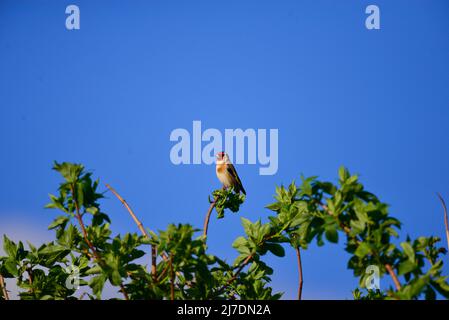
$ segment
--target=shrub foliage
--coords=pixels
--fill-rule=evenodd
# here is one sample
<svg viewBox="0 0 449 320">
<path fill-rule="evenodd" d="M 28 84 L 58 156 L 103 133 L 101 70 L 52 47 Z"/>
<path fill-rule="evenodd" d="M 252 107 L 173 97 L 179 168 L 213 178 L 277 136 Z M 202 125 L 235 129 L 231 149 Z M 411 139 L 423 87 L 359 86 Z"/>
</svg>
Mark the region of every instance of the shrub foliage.
<svg viewBox="0 0 449 320">
<path fill-rule="evenodd" d="M 110 217 L 99 207 L 103 194 L 98 191 L 99 180 L 93 180 L 91 172 L 86 172 L 81 164 L 55 163 L 54 168 L 63 178 L 56 195 L 50 195 L 50 203 L 45 207 L 55 209 L 60 213 L 49 226 L 55 233 L 55 239 L 38 247 L 30 243 L 14 242 L 4 235 L 3 244 L 5 255 L 0 257 L 0 299 L 8 299 L 4 278 L 14 278 L 18 286 L 20 299 L 101 299 L 106 283 L 116 288 L 118 298 L 129 299 L 279 299 L 283 294 L 274 292 L 269 282 L 274 270 L 262 260 L 265 255 L 270 254 L 281 257 L 296 251 L 300 268 L 300 250 L 306 250 L 314 240 L 320 246 L 343 241 L 349 258 L 347 266 L 359 280 L 359 287 L 352 292 L 355 299 L 434 299 L 439 296 L 449 299 L 449 286 L 446 276 L 442 275 L 444 248 L 438 247 L 440 239 L 432 236 L 413 239 L 407 238 L 401 242 L 397 239 L 401 223 L 388 213 L 388 206 L 371 193 L 366 191 L 356 175 L 351 175 L 346 168 L 340 168 L 338 184 L 322 181 L 316 177 L 302 178 L 298 186 L 294 181 L 287 187 L 281 186 L 276 188 L 275 202 L 266 207 L 272 211 L 266 223 L 241 218 L 244 233 L 231 244 L 239 254 L 232 264 L 208 252 L 205 235 L 189 224 L 169 225 L 166 230 L 156 232 L 141 227 L 141 234 L 131 233 L 112 236 Z M 232 189 L 219 189 L 212 193 L 214 201 L 210 200 L 219 218 L 223 218 L 227 209 L 236 213 L 245 199 L 243 195 L 235 194 Z M 373 290 L 370 286 L 373 274 L 367 271 L 373 265 L 381 276 L 391 276 L 393 285 L 385 290 Z M 300 297 L 302 285 L 301 280 L 299 292 Z"/>
</svg>

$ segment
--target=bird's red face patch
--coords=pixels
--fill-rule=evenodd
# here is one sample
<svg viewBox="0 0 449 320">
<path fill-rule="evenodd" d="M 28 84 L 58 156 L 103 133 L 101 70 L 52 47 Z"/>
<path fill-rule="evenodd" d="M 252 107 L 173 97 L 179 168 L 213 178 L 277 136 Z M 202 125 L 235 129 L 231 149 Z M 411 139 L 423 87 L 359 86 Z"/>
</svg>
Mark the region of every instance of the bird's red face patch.
<svg viewBox="0 0 449 320">
<path fill-rule="evenodd" d="M 218 155 L 216 156 L 218 160 L 222 160 L 224 157 L 225 153 L 224 152 L 220 152 L 216 154 Z"/>
</svg>

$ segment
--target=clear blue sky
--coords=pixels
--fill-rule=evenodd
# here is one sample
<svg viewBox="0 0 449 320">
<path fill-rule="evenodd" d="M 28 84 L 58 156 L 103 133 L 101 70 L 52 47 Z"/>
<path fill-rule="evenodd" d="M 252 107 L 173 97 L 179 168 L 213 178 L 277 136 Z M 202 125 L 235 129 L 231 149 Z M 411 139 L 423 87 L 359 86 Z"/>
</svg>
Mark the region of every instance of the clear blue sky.
<svg viewBox="0 0 449 320">
<path fill-rule="evenodd" d="M 52 234 L 45 229 L 57 212 L 42 209 L 51 193 L 56 192 L 60 177 L 50 169 L 54 160 L 81 162 L 104 182 L 112 184 L 131 204 L 146 226 L 152 229 L 164 229 L 168 223 L 181 222 L 201 227 L 208 206 L 207 195 L 220 186 L 212 165 L 175 166 L 170 161 L 170 132 L 177 127 L 191 130 L 192 120 L 201 120 L 204 128 L 279 128 L 279 170 L 275 176 L 260 176 L 256 165 L 241 165 L 237 167 L 249 196 L 238 214 L 228 214 L 224 220 L 211 219 L 209 251 L 232 261 L 236 255 L 230 244 L 243 232 L 239 217 L 265 220 L 270 212 L 263 207 L 272 201 L 275 185 L 289 182 L 301 173 L 335 181 L 340 164 L 360 174 L 368 189 L 391 205 L 391 213 L 404 222 L 402 237 L 434 234 L 444 237 L 441 209 L 434 192 L 439 191 L 449 200 L 449 4 L 448 0 L 434 1 L 234 1 L 32 1 L 0 0 L 0 232 L 24 239 L 50 239 Z M 312 246 L 303 255 L 305 280 L 303 298 L 350 298 L 357 281 L 346 268 L 348 257 L 340 245 Z M 273 288 L 285 292 L 284 298 L 295 298 L 297 275 L 294 252 L 288 251 L 287 258 L 266 257 L 266 261 L 274 266 Z M 104 210 L 111 215 L 115 232 L 138 231 L 118 201 L 110 195 L 103 203 Z M 70 4 L 78 4 L 81 11 L 81 30 L 69 31 L 65 28 L 65 7 Z M 365 7 L 376 3 L 381 9 L 381 31 L 365 29 Z M 380 283 L 384 288 L 390 284 L 389 278 Z"/>
</svg>

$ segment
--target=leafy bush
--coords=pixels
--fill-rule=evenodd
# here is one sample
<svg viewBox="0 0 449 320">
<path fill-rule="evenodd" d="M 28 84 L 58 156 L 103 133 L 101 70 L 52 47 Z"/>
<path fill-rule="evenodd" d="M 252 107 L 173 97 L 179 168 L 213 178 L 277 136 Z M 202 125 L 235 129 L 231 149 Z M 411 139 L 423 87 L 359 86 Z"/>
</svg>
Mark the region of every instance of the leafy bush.
<svg viewBox="0 0 449 320">
<path fill-rule="evenodd" d="M 54 168 L 63 178 L 56 195 L 51 195 L 47 207 L 61 211 L 48 228 L 55 231 L 55 240 L 37 247 L 28 242 L 27 250 L 22 242 L 14 243 L 5 234 L 3 241 L 5 256 L 0 257 L 0 275 L 1 299 L 9 298 L 3 278 L 15 278 L 21 299 L 101 299 L 106 282 L 115 287 L 124 299 L 279 299 L 282 294 L 274 292 L 269 285 L 273 271 L 262 259 L 267 254 L 285 257 L 285 243 L 297 253 L 300 278 L 298 293 L 300 299 L 302 290 L 301 250 L 306 250 L 311 242 L 316 241 L 320 247 L 327 242 L 336 243 L 344 237 L 349 256 L 348 267 L 360 281 L 360 287 L 353 291 L 354 299 L 435 299 L 438 294 L 449 299 L 449 286 L 442 272 L 443 263 L 440 256 L 445 253 L 445 249 L 436 247 L 440 239 L 436 237 L 420 237 L 415 240 L 408 238 L 397 246 L 391 241 L 397 237 L 401 223 L 389 214 L 387 205 L 370 192 L 366 191 L 356 175 L 352 175 L 344 168 L 340 168 L 338 184 L 320 181 L 316 177 L 302 178 L 302 184 L 276 188 L 275 202 L 266 207 L 274 212 L 267 223 L 241 218 L 245 235 L 236 238 L 232 245 L 240 253 L 232 265 L 207 251 L 207 228 L 212 210 L 216 210 L 218 218 L 223 218 L 225 210 L 238 211 L 245 198 L 231 189 L 221 189 L 213 192 L 202 236 L 198 234 L 199 230 L 188 224 L 169 225 L 166 230 L 155 232 L 145 229 L 129 206 L 112 187 L 108 186 L 125 206 L 139 227 L 141 235 L 134 233 L 112 236 L 110 217 L 101 210 L 99 202 L 104 196 L 98 192 L 99 180 L 92 181 L 92 174 L 85 171 L 83 165 L 68 163 L 55 163 Z M 366 272 L 369 266 L 377 266 L 380 276 L 387 274 L 393 278 L 394 286 L 385 291 L 367 289 L 371 274 Z M 150 256 L 146 265 L 140 261 Z"/>
</svg>

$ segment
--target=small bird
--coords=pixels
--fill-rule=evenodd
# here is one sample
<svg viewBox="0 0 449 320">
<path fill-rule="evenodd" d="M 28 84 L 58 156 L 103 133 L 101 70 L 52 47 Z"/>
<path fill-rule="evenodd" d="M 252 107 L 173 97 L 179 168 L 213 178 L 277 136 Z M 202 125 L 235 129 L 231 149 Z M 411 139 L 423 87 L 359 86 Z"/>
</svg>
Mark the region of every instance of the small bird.
<svg viewBox="0 0 449 320">
<path fill-rule="evenodd" d="M 216 173 L 218 178 L 225 188 L 233 187 L 236 193 L 244 192 L 242 193 L 246 195 L 246 192 L 238 175 L 233 165 L 230 161 L 228 155 L 224 152 L 219 152 L 216 157 L 217 157 L 216 166 Z"/>
</svg>

